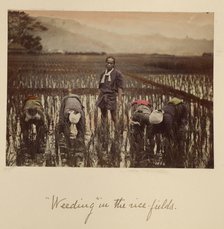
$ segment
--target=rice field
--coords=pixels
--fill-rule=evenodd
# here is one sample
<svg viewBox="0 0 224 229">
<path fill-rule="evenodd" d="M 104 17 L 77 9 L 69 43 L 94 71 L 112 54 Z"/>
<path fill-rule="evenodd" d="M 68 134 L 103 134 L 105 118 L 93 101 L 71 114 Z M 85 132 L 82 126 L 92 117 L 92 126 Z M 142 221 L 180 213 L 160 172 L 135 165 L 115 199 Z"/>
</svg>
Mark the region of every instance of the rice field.
<svg viewBox="0 0 224 229">
<path fill-rule="evenodd" d="M 84 106 L 86 120 L 85 151 L 88 156 L 88 162 L 80 166 L 99 167 L 131 167 L 131 161 L 130 138 L 131 130 L 129 122 L 130 116 L 130 103 L 136 99 L 142 99 L 151 100 L 155 108 L 161 108 L 167 103 L 171 96 L 175 96 L 182 95 L 189 108 L 188 125 L 183 152 L 185 156 L 184 163 L 186 168 L 200 168 L 213 167 L 213 108 L 212 104 L 213 94 L 213 76 L 204 74 L 189 74 L 153 73 L 142 67 L 144 63 L 146 56 L 141 60 L 139 54 L 130 64 L 130 58 L 123 56 L 117 59 L 117 68 L 121 70 L 124 76 L 125 84 L 122 106 L 118 112 L 119 114 L 118 128 L 115 129 L 109 116 L 107 128 L 102 126 L 100 112 L 95 105 L 98 94 L 98 83 L 101 72 L 104 71 L 104 64 L 105 56 L 69 55 L 21 55 L 10 54 L 8 61 L 8 86 L 7 109 L 7 127 L 6 166 L 16 166 L 18 153 L 21 149 L 21 144 L 22 140 L 20 122 L 21 124 L 21 113 L 24 99 L 27 95 L 34 94 L 41 98 L 46 114 L 49 118 L 49 127 L 47 138 L 46 155 L 55 155 L 56 149 L 56 143 L 55 131 L 59 117 L 59 111 L 62 99 L 65 94 L 65 89 L 71 86 L 74 93 L 79 95 Z M 162 156 L 164 153 L 164 139 L 160 136 L 155 136 L 156 144 L 154 150 L 153 160 L 144 167 L 164 167 Z M 106 141 L 107 145 L 106 149 L 102 147 L 102 141 Z M 54 166 L 66 166 L 61 163 L 55 163 Z M 30 166 L 41 166 L 33 163 Z M 148 151 L 145 146 L 144 151 Z"/>
</svg>

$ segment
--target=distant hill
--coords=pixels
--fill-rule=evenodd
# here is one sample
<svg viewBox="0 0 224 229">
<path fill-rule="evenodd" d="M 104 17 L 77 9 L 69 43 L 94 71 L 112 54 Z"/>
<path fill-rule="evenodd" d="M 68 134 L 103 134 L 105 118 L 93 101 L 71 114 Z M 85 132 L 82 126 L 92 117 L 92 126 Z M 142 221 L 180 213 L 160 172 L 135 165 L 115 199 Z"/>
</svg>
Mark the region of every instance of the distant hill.
<svg viewBox="0 0 224 229">
<path fill-rule="evenodd" d="M 37 20 L 49 29 L 41 33 L 37 33 L 42 39 L 41 43 L 42 43 L 44 51 L 54 52 L 52 51 L 71 52 L 96 52 L 119 53 L 163 53 L 175 55 L 201 55 L 204 53 L 213 53 L 213 40 L 199 40 L 188 38 L 183 39 L 171 38 L 166 37 L 159 34 L 149 35 L 137 35 L 133 34 L 127 35 L 123 35 L 94 28 L 87 25 L 81 24 L 77 21 L 43 17 L 38 17 Z"/>
</svg>

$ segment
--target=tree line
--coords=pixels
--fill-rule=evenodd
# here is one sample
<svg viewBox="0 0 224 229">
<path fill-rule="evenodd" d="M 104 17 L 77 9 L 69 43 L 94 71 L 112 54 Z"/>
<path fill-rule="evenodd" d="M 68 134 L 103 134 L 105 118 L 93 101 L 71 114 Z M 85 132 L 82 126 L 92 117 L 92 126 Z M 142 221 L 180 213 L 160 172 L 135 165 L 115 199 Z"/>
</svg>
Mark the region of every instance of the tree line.
<svg viewBox="0 0 224 229">
<path fill-rule="evenodd" d="M 35 35 L 35 32 L 40 31 L 45 31 L 48 29 L 44 26 L 34 18 L 31 17 L 26 13 L 22 11 L 15 11 L 9 10 L 8 13 L 8 48 L 13 47 L 19 47 L 28 51 L 33 52 L 38 52 L 42 50 L 43 48 L 41 42 L 41 37 Z"/>
</svg>

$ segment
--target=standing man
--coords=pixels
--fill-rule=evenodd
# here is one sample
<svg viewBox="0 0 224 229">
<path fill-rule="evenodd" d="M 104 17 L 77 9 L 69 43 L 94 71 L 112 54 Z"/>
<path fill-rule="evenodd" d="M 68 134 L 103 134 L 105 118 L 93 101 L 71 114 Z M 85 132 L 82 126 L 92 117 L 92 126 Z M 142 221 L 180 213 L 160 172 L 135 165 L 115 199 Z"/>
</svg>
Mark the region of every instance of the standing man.
<svg viewBox="0 0 224 229">
<path fill-rule="evenodd" d="M 108 110 L 110 110 L 112 119 L 115 125 L 116 125 L 117 121 L 116 112 L 119 108 L 122 102 L 123 84 L 123 77 L 121 73 L 116 69 L 115 68 L 115 58 L 111 56 L 110 56 L 106 58 L 106 69 L 101 75 L 99 84 L 99 88 L 100 92 L 97 102 L 97 106 L 100 108 L 101 112 L 102 122 L 105 122 L 107 118 L 107 114 Z"/>
<path fill-rule="evenodd" d="M 101 75 L 99 83 L 99 94 L 98 99 L 96 105 L 100 108 L 101 112 L 101 127 L 99 130 L 99 134 L 100 150 L 98 151 L 98 155 L 101 166 L 108 165 L 110 164 L 114 166 L 119 166 L 120 158 L 119 142 L 120 138 L 118 134 L 118 128 L 119 130 L 117 112 L 122 104 L 123 82 L 123 77 L 121 73 L 115 68 L 115 58 L 111 56 L 106 58 L 106 69 Z M 116 139 L 112 139 L 111 138 L 112 142 L 110 147 L 110 137 L 109 126 L 107 125 L 108 117 L 108 111 L 110 111 L 112 120 L 114 124 L 115 128 L 115 133 L 114 138 Z"/>
</svg>

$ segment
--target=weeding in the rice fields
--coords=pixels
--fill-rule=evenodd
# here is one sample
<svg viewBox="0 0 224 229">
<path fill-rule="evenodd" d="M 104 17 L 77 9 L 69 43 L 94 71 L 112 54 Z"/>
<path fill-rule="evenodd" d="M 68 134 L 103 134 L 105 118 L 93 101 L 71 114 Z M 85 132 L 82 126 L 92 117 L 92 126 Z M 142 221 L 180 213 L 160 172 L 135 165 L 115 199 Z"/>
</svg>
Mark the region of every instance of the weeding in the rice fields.
<svg viewBox="0 0 224 229">
<path fill-rule="evenodd" d="M 22 114 L 20 119 L 21 127 L 22 138 L 22 142 L 19 153 L 17 159 L 17 165 L 28 165 L 33 164 L 42 165 L 44 162 L 47 134 L 47 130 L 48 130 L 46 114 L 45 114 L 43 106 L 40 99 L 35 96 L 28 96 L 25 101 Z"/>
<path fill-rule="evenodd" d="M 163 159 L 165 167 L 172 167 L 179 168 L 184 167 L 184 160 L 186 152 L 185 144 L 186 140 L 186 131 L 188 116 L 188 110 L 186 104 L 180 99 L 174 97 L 164 106 L 162 112 L 152 112 L 149 116 L 149 121 L 151 125 L 149 125 L 148 138 L 149 144 L 148 148 L 152 156 L 154 153 L 155 140 L 154 138 L 157 133 L 162 133 L 164 138 L 164 148 Z"/>
<path fill-rule="evenodd" d="M 131 103 L 131 108 L 130 129 L 131 127 L 130 134 L 130 146 L 131 162 L 131 166 L 134 167 L 148 167 L 148 164 L 150 159 L 149 155 L 146 151 L 146 138 L 150 123 L 149 122 L 149 116 L 151 113 L 153 108 L 152 107 L 151 101 L 143 100 L 136 100 Z"/>
<path fill-rule="evenodd" d="M 8 15 L 7 123 L 6 144 L 6 166 L 24 166 L 85 167 L 160 168 L 214 168 L 213 91 L 214 40 L 213 27 L 214 17 L 213 13 L 173 14 L 158 14 L 134 12 L 119 12 L 119 14 L 111 12 L 67 12 L 51 14 L 50 12 L 26 11 L 28 12 L 9 10 Z M 47 127 L 39 123 L 42 116 L 38 113 L 26 112 L 30 116 L 34 116 L 36 121 L 29 125 L 21 115 L 23 111 L 23 102 L 29 94 L 38 96 L 42 106 L 42 110 L 47 120 Z M 173 115 L 182 102 L 175 104 L 177 101 L 168 102 L 174 97 L 182 98 L 187 107 L 184 118 L 179 122 L 178 114 Z M 103 19 L 115 17 L 119 20 L 114 23 L 113 19 L 109 24 Z M 68 90 L 64 95 L 64 91 L 69 88 L 76 98 L 68 97 Z M 76 107 L 68 107 L 65 113 L 64 109 L 67 101 Z M 176 16 L 181 22 L 176 26 Z M 162 28 L 169 23 L 168 30 Z"/>
<path fill-rule="evenodd" d="M 132 103 L 131 130 L 131 143 L 132 167 L 152 167 L 156 160 L 160 162 L 161 166 L 166 167 L 184 167 L 185 147 L 184 145 L 186 141 L 186 130 L 187 122 L 188 110 L 185 103 L 181 100 L 175 97 L 174 96 L 162 110 L 152 110 L 152 106 L 148 101 L 142 100 L 137 100 Z M 160 156 L 154 152 L 155 148 L 156 135 L 162 134 L 162 139 L 160 135 L 160 143 L 163 143 L 163 151 Z"/>
<path fill-rule="evenodd" d="M 119 68 L 124 72 L 125 79 L 124 92 L 120 108 L 116 110 L 117 114 L 117 127 L 116 129 L 110 113 L 108 111 L 107 121 L 101 125 L 101 111 L 96 105 L 98 98 L 99 76 L 106 56 L 96 55 L 34 54 L 9 54 L 8 79 L 7 134 L 6 166 L 16 166 L 20 160 L 20 152 L 23 146 L 23 136 L 21 128 L 21 115 L 23 108 L 23 102 L 28 94 L 36 94 L 40 99 L 48 121 L 48 132 L 43 166 L 69 166 L 68 161 L 62 160 L 64 155 L 68 155 L 68 148 L 63 135 L 59 140 L 56 136 L 56 132 L 60 110 L 65 88 L 73 87 L 72 92 L 78 95 L 84 107 L 86 132 L 84 136 L 85 148 L 85 158 L 84 163 L 79 162 L 80 166 L 99 167 L 143 167 L 148 168 L 181 167 L 180 163 L 166 164 L 165 151 L 166 139 L 160 133 L 153 135 L 154 146 L 150 147 L 147 137 L 145 128 L 144 150 L 138 150 L 134 153 L 139 156 L 149 155 L 146 160 L 141 160 L 135 164 L 131 153 L 133 145 L 132 137 L 132 126 L 130 122 L 131 113 L 130 104 L 135 100 L 149 100 L 156 109 L 162 109 L 173 96 L 183 98 L 188 107 L 187 116 L 188 129 L 185 133 L 184 148 L 179 152 L 183 152 L 184 168 L 210 168 L 214 167 L 213 146 L 213 110 L 212 105 L 213 87 L 213 77 L 205 72 L 204 74 L 192 73 L 162 73 L 159 68 L 158 73 L 151 72 L 151 67 L 144 64 L 150 61 L 170 61 L 169 57 L 160 57 L 155 59 L 149 55 L 117 55 Z M 185 57 L 185 61 L 191 62 L 192 58 L 199 63 L 213 61 L 208 57 Z M 136 142 L 136 147 L 142 147 L 142 138 Z M 30 152 L 34 153 L 37 148 L 33 147 Z M 35 167 L 35 163 L 26 164 Z M 32 130 L 35 134 L 35 124 Z M 117 136 L 114 129 L 118 130 Z"/>
<path fill-rule="evenodd" d="M 58 161 L 62 166 L 81 167 L 85 165 L 86 154 L 84 137 L 85 139 L 85 115 L 84 108 L 78 95 L 72 94 L 72 88 L 68 88 L 68 94 L 62 100 L 62 101 L 59 113 L 59 122 L 56 128 L 56 153 Z M 65 146 L 63 152 L 61 142 L 65 141 L 64 142 Z"/>
</svg>

